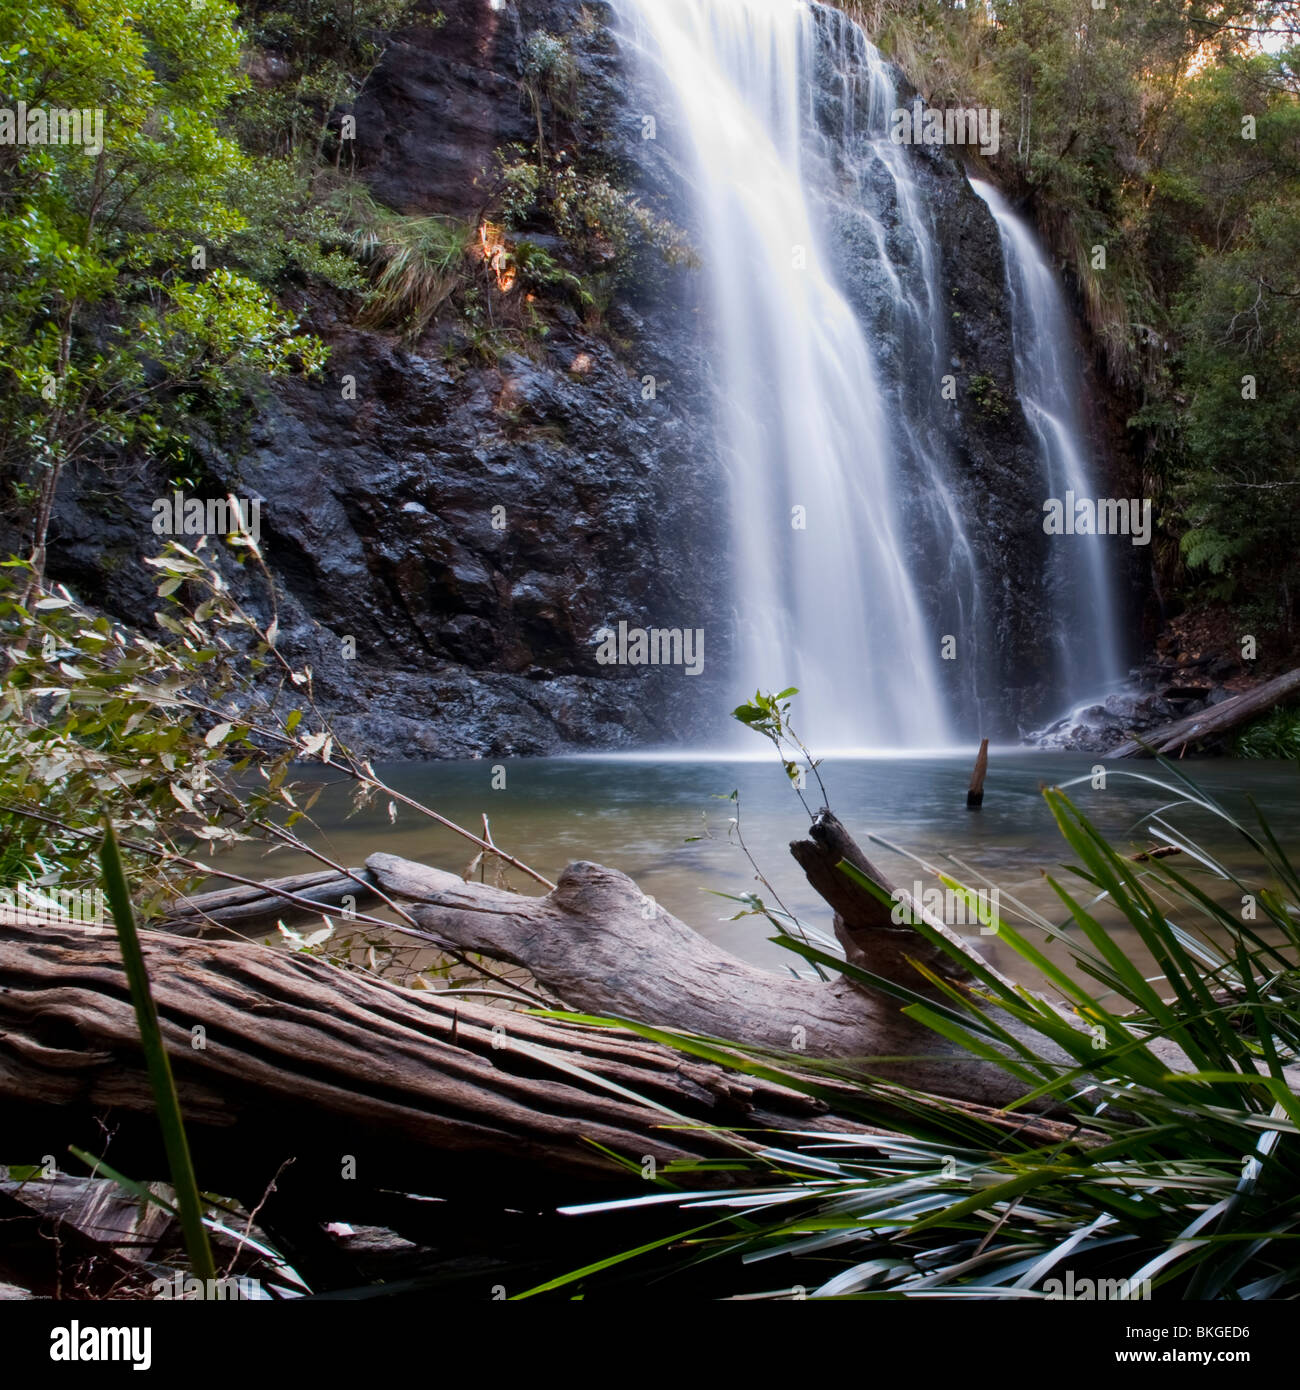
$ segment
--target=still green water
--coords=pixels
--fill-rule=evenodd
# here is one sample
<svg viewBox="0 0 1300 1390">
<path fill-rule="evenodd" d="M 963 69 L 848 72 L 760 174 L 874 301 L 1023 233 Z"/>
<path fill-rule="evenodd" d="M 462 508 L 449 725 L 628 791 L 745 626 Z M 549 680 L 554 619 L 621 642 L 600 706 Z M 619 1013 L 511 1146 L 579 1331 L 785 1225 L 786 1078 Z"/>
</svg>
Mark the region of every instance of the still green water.
<svg viewBox="0 0 1300 1390">
<path fill-rule="evenodd" d="M 806 829 L 807 818 L 775 759 L 743 760 L 576 757 L 385 765 L 378 770 L 393 787 L 480 834 L 485 813 L 496 843 L 553 880 L 574 859 L 594 860 L 624 871 L 661 904 L 732 953 L 783 971 L 795 958 L 769 943 L 771 925 L 758 916 L 727 921 L 740 907 L 716 895 L 764 891 L 734 837 L 735 790 L 745 844 L 788 909 L 829 934 L 829 912 L 805 882 L 786 847 Z M 820 769 L 833 808 L 873 860 L 901 886 L 937 881 L 903 853 L 914 854 L 977 888 L 976 870 L 1001 889 L 1003 915 L 1015 922 L 1006 899 L 1012 895 L 1058 921 L 1067 916 L 1043 875 L 1050 872 L 1071 883 L 1060 867 L 1071 858 L 1039 790 L 1089 775 L 1099 760 L 1092 756 L 993 750 L 981 811 L 965 809 L 971 755 L 828 759 Z M 327 788 L 311 813 L 317 829 L 303 836 L 338 862 L 355 865 L 377 849 L 458 871 L 468 867 L 475 848 L 403 807 L 391 824 L 385 800 L 349 820 L 349 786 Z M 1282 844 L 1300 858 L 1300 771 L 1291 763 L 1219 760 L 1183 764 L 1180 769 L 1238 819 L 1248 819 L 1253 796 Z M 1133 776 L 1175 780 L 1152 762 L 1108 763 L 1105 788 L 1079 785 L 1069 793 L 1112 842 L 1143 850 L 1153 843 L 1142 819 L 1176 797 Z M 1239 836 L 1205 810 L 1181 807 L 1166 813 L 1171 824 L 1235 868 L 1253 863 Z M 263 878 L 316 867 L 299 856 L 243 852 L 222 857 L 222 866 Z M 980 948 L 1001 968 L 1013 968 L 1011 955 L 985 935 Z M 525 892 L 541 891 L 530 880 L 513 873 L 510 884 Z M 815 783 L 804 794 L 817 807 Z"/>
</svg>

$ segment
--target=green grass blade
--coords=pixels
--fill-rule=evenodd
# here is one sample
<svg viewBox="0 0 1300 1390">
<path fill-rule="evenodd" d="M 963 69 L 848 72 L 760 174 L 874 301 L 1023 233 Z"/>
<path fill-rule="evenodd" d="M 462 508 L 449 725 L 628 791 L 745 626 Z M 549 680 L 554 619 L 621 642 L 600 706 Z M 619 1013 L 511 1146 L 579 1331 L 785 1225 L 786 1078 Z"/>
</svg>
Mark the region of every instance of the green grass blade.
<svg viewBox="0 0 1300 1390">
<path fill-rule="evenodd" d="M 202 1281 L 215 1280 L 217 1275 L 203 1219 L 204 1212 L 169 1061 L 163 1040 L 134 918 L 133 908 L 112 824 L 107 823 L 100 856 L 105 887 L 120 944 L 172 1180 L 183 1236 L 194 1274 Z"/>
</svg>

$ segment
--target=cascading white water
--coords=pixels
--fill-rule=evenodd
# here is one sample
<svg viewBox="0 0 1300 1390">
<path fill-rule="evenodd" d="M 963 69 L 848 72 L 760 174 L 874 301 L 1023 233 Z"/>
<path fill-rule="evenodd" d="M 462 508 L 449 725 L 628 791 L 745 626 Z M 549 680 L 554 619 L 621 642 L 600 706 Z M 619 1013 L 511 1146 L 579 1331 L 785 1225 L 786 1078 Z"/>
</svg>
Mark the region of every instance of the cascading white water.
<svg viewBox="0 0 1300 1390">
<path fill-rule="evenodd" d="M 971 179 L 971 185 L 988 206 L 999 228 L 1010 297 L 1017 390 L 1036 441 L 1043 470 L 1044 498 L 1064 499 L 1068 491 L 1078 498 L 1094 497 L 1094 481 L 1077 405 L 1084 387 L 1067 308 L 1055 274 L 1030 230 L 991 184 Z M 1122 675 L 1118 628 L 1105 537 L 1076 535 L 1053 538 L 1049 579 L 1055 622 L 1057 688 L 1076 700 L 1085 695 L 1096 696 Z"/>
<path fill-rule="evenodd" d="M 798 685 L 804 731 L 821 748 L 932 746 L 1014 726 L 1027 710 L 1005 699 L 1007 669 L 1034 634 L 1009 635 L 1003 612 L 1008 575 L 981 506 L 980 477 L 953 436 L 954 407 L 942 403 L 937 387 L 958 364 L 949 345 L 947 285 L 923 161 L 890 139 L 891 116 L 899 101 L 892 67 L 843 12 L 793 0 L 616 0 L 630 24 L 630 36 L 667 101 L 660 126 L 691 169 L 693 217 L 711 300 L 720 446 L 729 477 L 737 640 L 736 691 Z M 989 186 L 975 183 L 998 225 L 1006 268 L 1017 390 L 1040 458 L 1042 497 L 1092 496 L 1089 454 L 1076 405 L 1082 382 L 1062 292 L 1030 233 Z M 1015 595 L 1044 620 L 1043 650 L 1051 649 L 1031 701 L 1099 693 L 1121 675 L 1115 612 L 1103 539 L 1070 536 L 1048 546 L 1048 569 Z M 957 659 L 939 661 L 941 639 Z"/>
<path fill-rule="evenodd" d="M 789 0 L 622 0 L 645 54 L 668 85 L 696 167 L 694 193 L 712 299 L 735 549 L 740 689 L 800 687 L 802 728 L 820 747 L 933 746 L 947 742 L 950 731 L 938 673 L 939 632 L 927 622 L 910 570 L 907 537 L 918 532 L 908 508 L 939 509 L 948 530 L 947 562 L 960 571 L 965 540 L 943 481 L 933 476 L 923 498 L 900 479 L 897 431 L 907 427 L 882 380 L 862 323 L 831 276 L 809 186 L 819 140 L 811 115 L 816 26 L 810 7 Z M 934 304 L 910 303 L 877 223 L 881 264 L 938 356 Z M 919 223 L 910 184 L 890 153 L 901 220 Z M 849 26 L 858 66 L 874 52 L 856 28 Z M 930 234 L 917 225 L 912 232 L 921 261 L 929 254 Z M 933 266 L 922 264 L 923 279 L 932 287 Z M 880 66 L 865 79 L 884 81 Z M 959 582 L 972 591 L 971 572 Z"/>
<path fill-rule="evenodd" d="M 1004 683 L 981 632 L 987 619 L 975 553 L 967 533 L 967 521 L 950 484 L 951 464 L 933 388 L 950 369 L 935 233 L 907 151 L 888 134 L 900 102 L 893 68 L 856 23 L 833 11 L 839 51 L 836 67 L 845 90 L 845 119 L 852 124 L 857 108 L 857 87 L 865 87 L 864 129 L 846 128 L 843 143 L 870 157 L 864 167 L 882 169 L 888 178 L 895 235 L 905 246 L 892 245 L 881 217 L 872 214 L 870 198 L 859 203 L 875 228 L 879 263 L 890 279 L 892 328 L 887 331 L 907 365 L 894 382 L 890 405 L 896 447 L 909 462 L 914 479 L 906 503 L 914 545 L 912 561 L 923 565 L 929 577 L 933 617 L 940 619 L 939 631 L 958 638 L 963 659 L 948 675 L 947 699 L 965 712 L 961 733 L 990 728 L 988 703 L 1000 697 Z"/>
</svg>

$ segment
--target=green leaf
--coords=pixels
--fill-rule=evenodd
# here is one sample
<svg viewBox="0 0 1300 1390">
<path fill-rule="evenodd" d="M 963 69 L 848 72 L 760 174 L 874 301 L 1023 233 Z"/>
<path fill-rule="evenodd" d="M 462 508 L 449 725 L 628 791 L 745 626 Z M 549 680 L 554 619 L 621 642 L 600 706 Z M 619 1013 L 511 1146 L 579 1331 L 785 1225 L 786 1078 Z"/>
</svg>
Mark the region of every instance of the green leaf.
<svg viewBox="0 0 1300 1390">
<path fill-rule="evenodd" d="M 100 855 L 103 879 L 121 949 L 172 1180 L 186 1246 L 195 1275 L 202 1281 L 216 1279 L 215 1268 L 204 1222 L 204 1212 L 167 1051 L 163 1039 L 134 918 L 134 911 L 111 821 L 106 824 Z"/>
</svg>

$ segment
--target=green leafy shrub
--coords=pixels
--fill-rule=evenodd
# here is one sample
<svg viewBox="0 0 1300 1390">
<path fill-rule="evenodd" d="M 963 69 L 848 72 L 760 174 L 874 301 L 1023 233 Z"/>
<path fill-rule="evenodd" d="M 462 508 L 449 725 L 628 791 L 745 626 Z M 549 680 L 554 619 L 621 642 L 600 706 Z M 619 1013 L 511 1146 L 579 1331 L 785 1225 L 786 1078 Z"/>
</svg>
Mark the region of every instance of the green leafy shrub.
<svg viewBox="0 0 1300 1390">
<path fill-rule="evenodd" d="M 537 209 L 542 182 L 542 171 L 535 159 L 530 158 L 522 146 L 515 145 L 496 151 L 499 182 L 497 199 L 504 225 L 508 231 L 518 230 L 526 225 Z"/>
<path fill-rule="evenodd" d="M 1005 417 L 1010 411 L 1010 406 L 1005 396 L 991 376 L 976 374 L 971 377 L 967 386 L 967 393 L 982 413 L 993 418 Z"/>
<path fill-rule="evenodd" d="M 539 159 L 544 163 L 546 155 L 545 111 L 549 108 L 553 118 L 575 121 L 579 114 L 579 76 L 576 62 L 565 39 L 548 31 L 536 31 L 525 39 L 522 56 L 523 86 L 531 104 L 537 128 L 537 147 Z"/>
<path fill-rule="evenodd" d="M 76 145 L 0 146 L 5 198 L 0 207 L 0 352 L 9 368 L 0 379 L 0 475 L 24 512 L 32 541 L 32 562 L 39 578 L 54 499 L 63 470 L 85 458 L 144 455 L 169 434 L 184 435 L 186 414 L 205 403 L 214 407 L 253 378 L 320 366 L 324 352 L 258 283 L 220 260 L 249 223 L 230 195 L 235 182 L 252 168 L 221 126 L 231 100 L 244 86 L 235 9 L 220 0 L 148 0 L 127 10 L 100 0 L 84 0 L 74 7 L 38 0 L 33 4 L 0 3 L 0 46 L 9 90 L 39 92 L 50 107 L 105 110 L 104 148 L 95 155 Z"/>
</svg>

